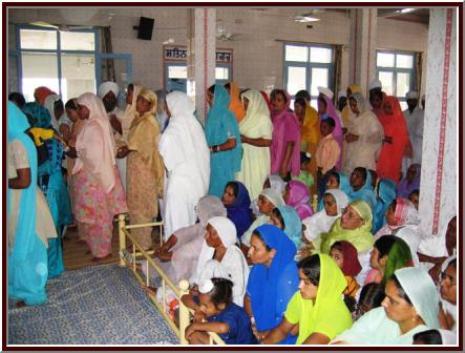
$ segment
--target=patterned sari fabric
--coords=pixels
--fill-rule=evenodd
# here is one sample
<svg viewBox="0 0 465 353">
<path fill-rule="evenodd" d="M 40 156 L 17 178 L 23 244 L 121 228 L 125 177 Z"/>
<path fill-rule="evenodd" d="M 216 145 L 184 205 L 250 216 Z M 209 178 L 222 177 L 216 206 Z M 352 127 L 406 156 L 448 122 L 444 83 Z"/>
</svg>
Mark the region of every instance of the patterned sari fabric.
<svg viewBox="0 0 465 353">
<path fill-rule="evenodd" d="M 81 238 L 86 241 L 94 257 L 101 258 L 108 256 L 111 252 L 111 243 L 113 228 L 112 219 L 116 214 L 127 212 L 125 195 L 114 156 L 114 142 L 107 116 L 103 104 L 100 99 L 91 93 L 86 93 L 78 98 L 78 103 L 89 110 L 89 116 L 85 125 L 78 136 L 76 143 L 76 149 L 79 154 L 73 169 L 74 179 L 74 187 L 79 191 L 75 195 L 74 213 L 77 221 Z"/>
<path fill-rule="evenodd" d="M 160 129 L 158 123 L 153 115 L 156 110 L 156 95 L 151 91 L 143 89 L 138 97 L 142 97 L 150 102 L 152 106 L 151 110 L 141 116 L 137 114 L 131 125 L 128 137 L 128 147 L 130 152 L 127 158 L 127 202 L 129 210 L 130 218 L 132 224 L 140 224 L 152 222 L 154 218 L 158 215 L 158 196 L 162 196 L 163 192 L 164 170 L 164 165 L 158 150 L 158 144 L 160 137 Z M 152 245 L 151 233 L 153 229 L 149 228 L 132 229 L 132 233 L 137 241 L 144 249 L 149 249 Z"/>
</svg>

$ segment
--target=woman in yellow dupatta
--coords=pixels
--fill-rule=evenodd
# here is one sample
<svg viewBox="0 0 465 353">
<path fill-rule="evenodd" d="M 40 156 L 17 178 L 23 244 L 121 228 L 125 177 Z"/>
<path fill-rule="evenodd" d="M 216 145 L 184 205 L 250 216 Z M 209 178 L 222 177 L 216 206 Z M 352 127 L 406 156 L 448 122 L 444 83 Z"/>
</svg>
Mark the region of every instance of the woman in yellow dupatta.
<svg viewBox="0 0 465 353">
<path fill-rule="evenodd" d="M 343 125 L 345 128 L 349 123 L 351 114 L 353 114 L 350 108 L 349 103 L 349 98 L 352 94 L 357 93 L 361 93 L 361 90 L 362 91 L 360 86 L 356 84 L 352 84 L 348 86 L 347 91 L 347 103 L 343 109 L 341 113 L 341 114 Z"/>
<path fill-rule="evenodd" d="M 229 109 L 235 116 L 238 122 L 238 123 L 242 121 L 246 114 L 246 112 L 243 106 L 242 102 L 240 98 L 240 90 L 238 86 L 235 82 L 231 81 L 224 86 L 225 88 L 228 92 L 231 98 L 230 102 Z"/>
<path fill-rule="evenodd" d="M 301 142 L 301 152 L 308 152 L 311 156 L 310 162 L 308 163 L 307 170 L 313 177 L 313 180 L 317 180 L 317 167 L 315 155 L 320 139 L 320 122 L 318 113 L 314 108 L 310 106 L 308 101 L 303 96 L 297 97 L 294 103 L 294 110 L 300 124 Z M 312 196 L 316 191 L 316 183 L 310 189 Z"/>
<path fill-rule="evenodd" d="M 325 254 L 316 254 L 302 260 L 298 263 L 299 273 L 299 288 L 290 301 L 281 324 L 269 332 L 264 338 L 262 343 L 267 344 L 277 343 L 288 333 L 296 329 L 298 324 L 298 333 L 297 344 L 327 344 L 338 335 L 352 326 L 352 320 L 350 312 L 344 302 L 342 294 L 347 285 L 344 275 L 333 259 Z"/>
<path fill-rule="evenodd" d="M 128 155 L 127 162 L 127 201 L 129 210 L 130 220 L 132 224 L 136 224 L 152 222 L 154 217 L 158 216 L 158 202 L 157 197 L 162 195 L 163 189 L 164 167 L 158 148 L 158 144 L 160 137 L 160 128 L 155 116 L 157 105 L 157 97 L 153 91 L 146 89 L 142 89 L 137 97 L 137 101 L 132 103 L 136 105 L 136 115 L 130 126 L 130 130 L 128 136 L 128 145 L 120 148 L 118 155 Z M 143 228 L 141 229 L 134 229 L 132 233 L 139 244 L 146 250 L 152 247 L 151 228 Z"/>
</svg>

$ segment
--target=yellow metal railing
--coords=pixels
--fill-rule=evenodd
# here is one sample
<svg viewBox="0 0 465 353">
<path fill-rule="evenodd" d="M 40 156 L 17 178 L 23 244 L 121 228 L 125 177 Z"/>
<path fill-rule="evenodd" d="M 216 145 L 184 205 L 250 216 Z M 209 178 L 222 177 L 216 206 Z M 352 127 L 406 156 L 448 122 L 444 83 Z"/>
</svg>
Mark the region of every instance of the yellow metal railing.
<svg viewBox="0 0 465 353">
<path fill-rule="evenodd" d="M 158 302 L 155 294 L 148 294 L 149 298 L 159 311 L 169 325 L 180 339 L 180 344 L 189 344 L 185 336 L 185 331 L 191 322 L 191 318 L 194 312 L 183 304 L 181 300 L 182 296 L 189 293 L 189 282 L 186 280 L 181 280 L 178 287 L 175 285 L 159 265 L 155 262 L 151 256 L 155 251 L 145 251 L 134 238 L 128 230 L 132 229 L 150 227 L 159 227 L 160 235 L 160 246 L 163 241 L 162 230 L 163 222 L 157 222 L 133 225 L 126 225 L 125 214 L 118 215 L 119 248 L 120 265 L 131 269 L 138 281 L 148 287 L 150 284 L 150 270 L 154 269 L 161 279 L 161 286 L 158 290 L 162 292 L 162 303 Z M 179 325 L 176 324 L 173 318 L 168 315 L 167 304 L 167 288 L 169 288 L 174 294 L 179 303 Z M 137 270 L 136 262 L 139 258 L 146 260 L 145 271 L 146 276 L 145 280 Z M 224 341 L 215 333 L 209 331 L 209 338 L 210 344 L 225 345 Z M 127 238 L 132 242 L 131 251 L 127 250 Z"/>
</svg>

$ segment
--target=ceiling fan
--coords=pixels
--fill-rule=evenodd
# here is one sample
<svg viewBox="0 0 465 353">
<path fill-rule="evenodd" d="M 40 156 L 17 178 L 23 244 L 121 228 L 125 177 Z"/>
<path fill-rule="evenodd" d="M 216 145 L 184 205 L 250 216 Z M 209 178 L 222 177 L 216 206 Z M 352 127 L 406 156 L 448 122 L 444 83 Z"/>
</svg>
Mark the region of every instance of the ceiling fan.
<svg viewBox="0 0 465 353">
<path fill-rule="evenodd" d="M 305 23 L 321 21 L 318 15 L 326 11 L 323 9 L 313 9 L 309 11 L 301 14 L 298 14 L 292 18 L 296 22 Z"/>
<path fill-rule="evenodd" d="M 56 29 L 60 31 L 64 31 L 83 30 L 87 30 L 95 28 L 93 26 L 85 25 L 73 25 L 57 24 L 57 25 L 42 21 L 35 21 L 37 22 L 32 22 L 28 24 L 38 27 L 49 28 L 51 28 Z"/>
</svg>

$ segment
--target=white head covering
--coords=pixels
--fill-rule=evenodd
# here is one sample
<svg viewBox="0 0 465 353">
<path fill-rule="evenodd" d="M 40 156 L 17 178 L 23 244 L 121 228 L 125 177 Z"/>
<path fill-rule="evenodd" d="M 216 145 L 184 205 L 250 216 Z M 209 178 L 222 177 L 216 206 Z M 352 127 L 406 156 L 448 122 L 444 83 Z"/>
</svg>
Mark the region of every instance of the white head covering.
<svg viewBox="0 0 465 353">
<path fill-rule="evenodd" d="M 380 88 L 380 89 L 382 88 L 382 84 L 380 80 L 378 79 L 374 79 L 376 80 L 371 81 L 369 85 L 369 90 L 371 90 L 376 88 Z"/>
<path fill-rule="evenodd" d="M 340 90 L 338 93 L 338 99 L 340 99 L 342 97 L 347 97 L 347 93 L 346 90 Z"/>
<path fill-rule="evenodd" d="M 241 121 L 239 124 L 240 132 L 249 137 L 255 138 L 262 137 L 266 130 L 271 137 L 272 129 L 272 123 L 270 117 L 270 112 L 265 100 L 259 91 L 253 90 L 248 90 L 240 95 L 242 99 L 246 98 L 249 102 L 245 117 Z"/>
<path fill-rule="evenodd" d="M 167 106 L 171 114 L 169 124 L 162 136 L 159 145 L 160 153 L 163 157 L 165 165 L 168 171 L 171 172 L 178 166 L 183 164 L 190 169 L 188 177 L 199 187 L 191 191 L 200 197 L 204 196 L 208 190 L 210 173 L 210 154 L 203 129 L 200 124 L 194 116 L 195 106 L 191 99 L 183 92 L 176 91 L 167 95 L 166 100 Z"/>
<path fill-rule="evenodd" d="M 106 94 L 111 91 L 114 93 L 115 97 L 118 97 L 119 91 L 119 87 L 117 83 L 110 81 L 106 81 L 101 84 L 98 89 L 98 96 L 101 98 L 105 97 Z"/>
<path fill-rule="evenodd" d="M 334 93 L 328 88 L 320 86 L 318 89 L 319 93 L 329 98 L 330 99 L 332 99 L 334 95 Z"/>
<path fill-rule="evenodd" d="M 417 91 L 413 90 L 414 91 L 408 91 L 406 94 L 406 99 L 418 99 L 419 97 L 419 93 Z"/>
<path fill-rule="evenodd" d="M 196 206 L 196 210 L 197 216 L 201 225 L 205 228 L 207 226 L 209 219 L 212 219 L 214 217 L 226 217 L 227 213 L 226 209 L 221 201 L 217 196 L 208 195 L 201 198 Z"/>
<path fill-rule="evenodd" d="M 325 194 L 331 194 L 334 198 L 336 202 L 337 206 L 337 211 L 339 217 L 342 213 L 342 210 L 347 207 L 349 203 L 349 199 L 345 192 L 339 189 L 330 189 L 325 191 Z"/>
<path fill-rule="evenodd" d="M 263 191 L 259 194 L 265 197 L 276 207 L 281 206 L 285 204 L 284 200 L 281 194 L 274 190 L 270 188 L 265 188 L 267 189 L 261 190 Z"/>
<path fill-rule="evenodd" d="M 211 279 L 208 279 L 199 284 L 199 292 L 203 294 L 206 294 L 210 292 L 214 289 L 214 285 Z"/>
<path fill-rule="evenodd" d="M 85 93 L 77 99 L 79 104 L 87 107 L 90 115 L 77 137 L 76 148 L 79 156 L 76 160 L 72 173 L 75 174 L 81 170 L 85 164 L 86 171 L 92 174 L 101 185 L 107 193 L 111 191 L 115 183 L 114 167 L 115 163 L 114 148 L 114 142 L 110 124 L 103 103 L 97 96 L 92 93 Z M 96 141 L 103 144 L 102 149 L 95 147 Z"/>
<path fill-rule="evenodd" d="M 237 238 L 237 232 L 234 223 L 225 217 L 214 217 L 208 220 L 208 222 L 217 232 L 224 246 L 228 248 L 235 245 Z M 190 279 L 190 282 L 200 284 L 198 282 L 204 269 L 207 262 L 213 258 L 214 253 L 215 249 L 208 246 L 206 240 L 204 240 L 197 263 L 197 267 Z"/>
<path fill-rule="evenodd" d="M 441 336 L 442 341 L 442 345 L 456 345 L 457 343 L 457 332 L 455 332 L 448 330 L 440 329 L 438 330 Z"/>
<path fill-rule="evenodd" d="M 217 232 L 224 246 L 228 248 L 236 243 L 237 237 L 237 232 L 234 223 L 226 217 L 214 217 L 210 219 L 209 218 L 208 222 Z"/>
<path fill-rule="evenodd" d="M 433 280 L 423 268 L 407 267 L 395 271 L 395 274 L 402 288 L 405 292 L 415 308 L 417 313 L 429 328 L 435 329 L 439 328 L 438 316 L 439 308 L 439 296 Z"/>
<path fill-rule="evenodd" d="M 59 95 L 54 94 L 50 94 L 52 95 L 47 96 L 44 102 L 44 106 L 48 111 L 50 115 L 51 119 L 51 123 L 53 127 L 56 131 L 59 131 L 59 127 L 57 119 L 61 118 L 59 117 L 55 117 L 54 106 L 55 106 L 55 102 L 59 101 L 61 99 Z"/>
<path fill-rule="evenodd" d="M 273 174 L 268 177 L 268 178 L 270 182 L 270 188 L 277 192 L 278 194 L 282 195 L 284 191 L 286 186 L 286 182 L 282 179 L 280 175 L 276 174 Z"/>
</svg>

